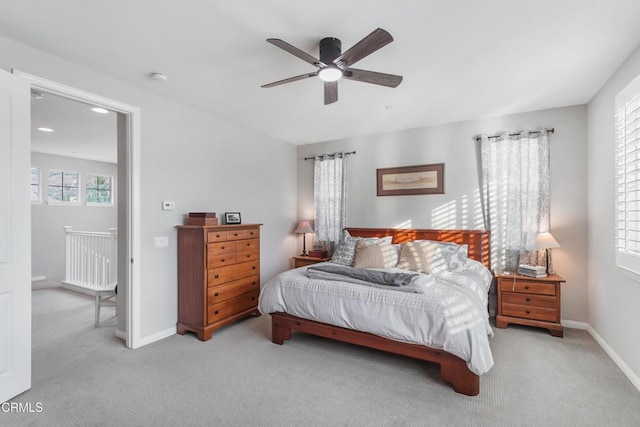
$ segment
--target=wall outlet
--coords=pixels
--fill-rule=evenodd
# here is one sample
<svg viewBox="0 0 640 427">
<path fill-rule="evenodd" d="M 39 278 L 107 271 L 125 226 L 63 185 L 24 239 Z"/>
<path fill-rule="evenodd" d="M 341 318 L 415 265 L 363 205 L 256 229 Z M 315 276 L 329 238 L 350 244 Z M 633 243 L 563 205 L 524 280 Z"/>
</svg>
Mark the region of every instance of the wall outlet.
<svg viewBox="0 0 640 427">
<path fill-rule="evenodd" d="M 156 248 L 161 247 L 165 247 L 169 246 L 169 238 L 165 236 L 161 237 L 155 237 L 154 242 L 155 240 L 155 246 Z"/>
<path fill-rule="evenodd" d="M 162 204 L 162 210 L 174 210 L 175 206 L 175 202 L 171 201 L 163 201 Z"/>
</svg>

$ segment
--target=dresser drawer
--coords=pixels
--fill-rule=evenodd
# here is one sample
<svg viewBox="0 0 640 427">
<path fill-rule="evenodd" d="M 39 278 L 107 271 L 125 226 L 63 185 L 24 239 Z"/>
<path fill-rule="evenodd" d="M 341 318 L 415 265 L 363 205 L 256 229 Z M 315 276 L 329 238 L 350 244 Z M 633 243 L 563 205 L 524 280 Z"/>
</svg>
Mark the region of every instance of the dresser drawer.
<svg viewBox="0 0 640 427">
<path fill-rule="evenodd" d="M 247 239 L 255 239 L 259 238 L 260 234 L 260 232 L 259 228 L 254 228 L 256 229 L 250 229 L 244 230 L 244 238 Z"/>
<path fill-rule="evenodd" d="M 215 304 L 243 294 L 259 290 L 259 277 L 257 276 L 250 277 L 208 288 L 208 304 Z"/>
<path fill-rule="evenodd" d="M 226 318 L 232 315 L 257 306 L 259 293 L 258 291 L 241 295 L 219 303 L 209 305 L 207 310 L 208 316 L 208 322 L 209 324 Z"/>
<path fill-rule="evenodd" d="M 501 291 L 509 291 L 527 293 L 546 295 L 556 295 L 556 290 L 555 284 L 551 283 L 538 282 L 522 280 L 518 280 L 514 282 L 513 280 L 500 280 Z"/>
<path fill-rule="evenodd" d="M 207 233 L 207 241 L 208 243 L 215 242 L 219 242 L 228 240 L 227 237 L 227 232 L 225 231 L 211 231 Z"/>
<path fill-rule="evenodd" d="M 227 231 L 227 239 L 230 240 L 240 240 L 245 238 L 245 231 L 247 230 L 229 230 L 231 231 Z"/>
<path fill-rule="evenodd" d="M 207 256 L 215 255 L 219 255 L 231 253 L 235 253 L 236 249 L 236 242 L 235 241 L 212 243 L 207 244 Z"/>
<path fill-rule="evenodd" d="M 253 251 L 249 251 L 237 252 L 236 257 L 237 262 L 242 262 L 254 260 L 259 259 L 260 254 L 259 250 L 251 250 Z"/>
<path fill-rule="evenodd" d="M 229 254 L 215 255 L 207 255 L 207 268 L 211 269 L 212 268 L 216 268 L 228 265 L 236 264 L 237 260 L 235 253 L 227 253 Z"/>
<path fill-rule="evenodd" d="M 558 322 L 556 309 L 523 305 L 513 304 L 503 302 L 501 311 L 503 316 L 508 316 L 552 322 Z"/>
<path fill-rule="evenodd" d="M 207 275 L 207 280 L 208 286 L 213 286 L 232 281 L 255 275 L 259 275 L 259 260 L 246 262 L 230 265 L 208 270 Z"/>
<path fill-rule="evenodd" d="M 502 302 L 505 303 L 516 304 L 526 306 L 530 306 L 550 308 L 555 309 L 557 302 L 557 297 L 553 296 L 530 294 L 523 293 L 503 292 L 501 295 Z"/>
<path fill-rule="evenodd" d="M 260 243 L 259 239 L 245 239 L 247 240 L 242 240 L 235 242 L 236 244 L 237 251 L 250 251 L 259 250 L 260 248 Z"/>
</svg>

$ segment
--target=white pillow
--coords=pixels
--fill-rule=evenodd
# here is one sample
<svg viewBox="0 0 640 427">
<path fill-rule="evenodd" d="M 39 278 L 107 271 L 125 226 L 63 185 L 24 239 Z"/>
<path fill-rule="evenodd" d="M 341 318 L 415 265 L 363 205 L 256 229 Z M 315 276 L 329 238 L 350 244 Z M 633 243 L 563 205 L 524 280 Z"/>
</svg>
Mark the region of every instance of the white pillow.
<svg viewBox="0 0 640 427">
<path fill-rule="evenodd" d="M 454 243 L 425 240 L 415 240 L 417 241 L 402 243 L 400 258 L 397 267 L 424 273 L 431 273 L 438 274 L 446 271 L 451 272 L 460 272 L 466 270 L 466 262 L 468 251 L 468 245 L 458 245 Z"/>
<path fill-rule="evenodd" d="M 382 238 L 372 237 L 374 238 L 351 237 L 348 232 L 345 231 L 345 238 L 340 242 L 333 255 L 331 261 L 338 264 L 349 266 L 353 265 L 356 247 L 356 243 L 361 240 L 374 243 L 380 241 L 391 243 L 392 236 Z"/>
<path fill-rule="evenodd" d="M 353 263 L 353 267 L 360 268 L 389 268 L 394 267 L 397 263 L 397 258 L 395 250 L 389 241 L 381 239 L 374 242 L 361 239 L 356 242 L 355 254 Z"/>
</svg>

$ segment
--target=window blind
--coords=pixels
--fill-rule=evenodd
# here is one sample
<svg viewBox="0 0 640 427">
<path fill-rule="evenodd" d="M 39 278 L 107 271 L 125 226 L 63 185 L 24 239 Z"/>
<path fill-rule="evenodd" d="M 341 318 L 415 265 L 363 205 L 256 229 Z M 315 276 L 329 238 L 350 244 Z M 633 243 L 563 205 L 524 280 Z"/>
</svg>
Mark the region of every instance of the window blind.
<svg viewBox="0 0 640 427">
<path fill-rule="evenodd" d="M 616 96 L 615 115 L 615 214 L 616 265 L 640 274 L 640 75 L 626 87 Z"/>
</svg>

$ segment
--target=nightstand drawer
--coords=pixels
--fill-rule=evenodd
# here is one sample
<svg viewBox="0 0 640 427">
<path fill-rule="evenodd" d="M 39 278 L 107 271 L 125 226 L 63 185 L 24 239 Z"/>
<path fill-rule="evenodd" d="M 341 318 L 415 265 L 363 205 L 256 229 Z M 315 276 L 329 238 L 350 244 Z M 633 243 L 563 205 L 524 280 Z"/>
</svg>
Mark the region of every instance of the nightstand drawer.
<svg viewBox="0 0 640 427">
<path fill-rule="evenodd" d="M 503 316 L 508 316 L 552 322 L 557 322 L 557 311 L 554 309 L 514 304 L 502 303 L 502 309 L 501 311 Z"/>
<path fill-rule="evenodd" d="M 519 279 L 514 282 L 513 280 L 500 280 L 500 286 L 502 291 L 508 291 L 536 294 L 547 295 L 556 295 L 556 288 L 554 283 L 545 283 L 523 280 Z"/>
<path fill-rule="evenodd" d="M 541 295 L 521 293 L 503 292 L 502 295 L 502 303 L 516 304 L 526 306 L 530 306 L 550 308 L 555 309 L 557 302 L 557 298 L 554 296 Z"/>
</svg>

